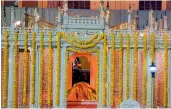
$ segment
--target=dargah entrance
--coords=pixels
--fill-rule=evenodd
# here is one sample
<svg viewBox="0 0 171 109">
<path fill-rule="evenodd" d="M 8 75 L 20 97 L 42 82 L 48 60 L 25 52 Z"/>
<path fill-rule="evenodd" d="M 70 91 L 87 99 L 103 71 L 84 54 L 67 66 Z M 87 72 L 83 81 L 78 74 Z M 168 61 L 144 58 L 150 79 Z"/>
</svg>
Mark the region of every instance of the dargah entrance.
<svg viewBox="0 0 171 109">
<path fill-rule="evenodd" d="M 142 10 L 138 11 L 134 10 L 135 6 L 130 4 L 126 5 L 128 10 L 112 10 L 112 1 L 88 1 L 84 6 L 80 0 L 78 3 L 81 9 L 74 9 L 70 7 L 78 6 L 70 1 L 56 1 L 50 2 L 38 1 L 38 4 L 32 8 L 27 6 L 24 8 L 21 7 L 28 4 L 32 6 L 31 2 L 18 1 L 10 2 L 3 1 L 3 9 L 1 9 L 2 14 L 1 40 L 1 107 L 4 108 L 171 108 L 171 25 L 170 21 L 171 17 L 171 11 L 158 11 L 152 8 L 148 11 Z M 58 6 L 55 8 L 49 8 L 49 6 Z M 92 9 L 87 9 L 90 4 Z M 98 10 L 93 10 L 97 6 Z M 6 6 L 13 3 L 10 7 Z"/>
</svg>

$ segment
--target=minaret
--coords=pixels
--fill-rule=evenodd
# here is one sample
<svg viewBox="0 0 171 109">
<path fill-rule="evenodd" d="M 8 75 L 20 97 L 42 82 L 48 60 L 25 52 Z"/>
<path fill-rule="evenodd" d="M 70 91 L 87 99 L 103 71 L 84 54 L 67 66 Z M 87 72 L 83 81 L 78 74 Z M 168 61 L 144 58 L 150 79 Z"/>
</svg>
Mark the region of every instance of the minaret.
<svg viewBox="0 0 171 109">
<path fill-rule="evenodd" d="M 109 2 L 110 1 L 107 1 L 106 14 L 106 24 L 109 25 L 110 15 Z"/>
<path fill-rule="evenodd" d="M 149 12 L 149 24 L 148 24 L 150 31 L 151 31 L 155 30 L 153 28 L 153 12 L 152 7 Z"/>
<path fill-rule="evenodd" d="M 3 11 L 4 15 L 3 26 L 6 27 L 6 10 L 4 5 Z"/>
<path fill-rule="evenodd" d="M 57 24 L 61 24 L 61 11 L 60 2 L 59 0 L 57 11 L 57 18 L 56 21 L 57 19 Z"/>
<path fill-rule="evenodd" d="M 28 27 L 28 19 L 27 15 L 28 17 L 27 12 L 28 8 L 26 6 L 25 8 L 25 20 L 24 18 L 25 22 L 24 20 L 25 24 L 25 27 Z"/>
<path fill-rule="evenodd" d="M 159 30 L 158 29 L 158 21 L 157 16 L 156 14 L 155 25 L 155 31 Z"/>
<path fill-rule="evenodd" d="M 161 17 L 159 25 L 159 29 L 162 30 L 163 30 L 163 22 L 162 15 L 161 13 Z"/>
<path fill-rule="evenodd" d="M 35 23 L 34 28 L 35 30 L 38 29 L 38 23 L 40 19 L 39 12 L 39 10 L 37 6 L 36 6 L 34 10 Z"/>
<path fill-rule="evenodd" d="M 104 18 L 105 13 L 104 8 L 104 4 L 103 0 L 101 0 L 100 3 L 100 10 L 99 8 L 100 14 L 100 18 Z"/>
<path fill-rule="evenodd" d="M 67 16 L 68 6 L 68 1 L 66 0 L 64 0 L 63 4 L 64 3 L 63 7 L 64 5 L 63 9 L 64 7 L 64 16 Z"/>
<path fill-rule="evenodd" d="M 15 26 L 15 13 L 14 15 L 15 9 L 13 5 L 11 8 L 11 26 L 10 26 L 12 30 Z"/>
<path fill-rule="evenodd" d="M 164 30 L 167 30 L 168 26 L 167 25 L 167 17 L 166 12 L 165 10 L 164 21 Z"/>
<path fill-rule="evenodd" d="M 131 15 L 132 13 L 131 4 L 129 5 L 128 16 L 128 27 L 127 25 L 128 28 L 126 29 L 131 30 Z"/>
</svg>

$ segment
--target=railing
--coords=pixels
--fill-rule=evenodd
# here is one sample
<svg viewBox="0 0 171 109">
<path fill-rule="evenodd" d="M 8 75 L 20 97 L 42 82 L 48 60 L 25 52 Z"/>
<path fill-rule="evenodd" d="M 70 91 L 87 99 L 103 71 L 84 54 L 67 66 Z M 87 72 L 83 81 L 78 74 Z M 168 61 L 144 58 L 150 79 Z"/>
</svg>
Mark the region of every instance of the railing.
<svg viewBox="0 0 171 109">
<path fill-rule="evenodd" d="M 68 24 L 78 24 L 85 25 L 86 24 L 91 25 L 95 25 L 100 24 L 100 19 L 98 18 L 90 18 L 80 17 L 76 18 L 72 17 L 69 17 L 68 22 Z"/>
<path fill-rule="evenodd" d="M 29 34 L 28 39 L 28 40 L 31 44 L 31 40 L 32 36 L 31 33 L 35 31 L 36 31 L 36 42 L 39 43 L 40 37 L 40 32 L 44 32 L 45 37 L 44 38 L 44 43 L 46 43 L 45 45 L 47 44 L 48 40 L 48 36 L 49 32 L 52 32 L 53 37 L 52 39 L 55 45 L 56 45 L 56 37 L 57 33 L 61 30 L 53 29 L 39 29 L 41 28 L 34 30 L 36 29 L 20 28 L 15 28 L 12 32 L 10 28 L 4 27 L 6 28 L 1 28 L 1 41 L 3 46 L 4 38 L 4 32 L 5 30 L 9 30 L 9 41 L 13 41 L 14 31 L 16 31 L 20 34 L 17 35 L 19 35 L 18 40 L 21 45 L 23 45 L 24 38 L 23 33 L 24 35 L 24 31 L 28 31 Z M 119 47 L 120 40 L 119 35 L 121 32 L 123 35 L 123 47 L 126 47 L 126 44 L 127 40 L 126 35 L 128 34 L 130 35 L 131 45 L 133 48 L 133 42 L 134 40 L 133 35 L 135 32 L 138 33 L 138 47 L 143 47 L 143 33 L 146 33 L 147 35 L 147 39 L 148 47 L 150 47 L 151 43 L 151 37 L 150 37 L 152 33 L 147 31 L 140 31 L 134 30 L 130 31 L 126 30 L 117 30 L 113 32 L 107 31 L 105 31 L 106 35 L 107 35 L 108 43 L 108 47 L 112 46 L 111 45 L 111 35 L 114 34 L 115 34 L 115 43 L 116 47 Z M 166 34 L 168 35 L 168 48 L 171 48 L 171 31 L 157 31 L 159 32 L 154 32 L 155 38 L 155 42 L 156 48 L 163 48 L 164 46 L 164 39 L 163 35 Z M 70 38 L 70 34 L 71 32 L 74 33 L 78 40 L 87 40 L 91 38 L 93 33 L 95 34 L 97 32 L 90 31 L 91 35 L 84 35 L 83 33 L 77 34 L 76 35 L 73 31 L 75 30 L 71 30 L 67 31 L 62 31 L 66 33 L 69 38 Z M 61 41 L 68 44 L 62 37 L 62 39 Z M 99 37 L 100 35 L 103 32 L 98 32 Z M 101 45 L 103 40 L 98 43 Z"/>
</svg>

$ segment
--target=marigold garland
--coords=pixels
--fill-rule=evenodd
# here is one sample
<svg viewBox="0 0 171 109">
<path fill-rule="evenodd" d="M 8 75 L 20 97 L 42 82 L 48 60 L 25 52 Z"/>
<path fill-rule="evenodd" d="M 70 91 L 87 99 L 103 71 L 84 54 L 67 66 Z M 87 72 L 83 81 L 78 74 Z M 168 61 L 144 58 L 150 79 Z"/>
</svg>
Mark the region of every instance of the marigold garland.
<svg viewBox="0 0 171 109">
<path fill-rule="evenodd" d="M 78 44 L 71 40 L 62 32 L 61 34 L 60 32 L 61 36 L 62 37 L 70 44 L 75 47 L 84 49 L 88 48 L 92 48 L 92 47 L 96 46 L 97 43 L 104 38 L 104 36 L 102 33 L 100 37 L 97 37 L 99 38 L 95 41 L 89 44 L 83 45 Z"/>
<path fill-rule="evenodd" d="M 4 34 L 4 64 L 3 68 L 4 66 L 3 79 L 3 83 L 2 98 L 2 106 L 4 109 L 7 105 L 7 88 L 8 84 L 7 86 L 8 82 L 7 79 L 8 81 L 8 35 L 9 37 L 8 31 L 5 31 Z"/>
<path fill-rule="evenodd" d="M 146 90 L 147 85 L 146 87 L 147 82 L 146 84 L 147 78 L 146 80 L 147 72 L 147 66 L 146 68 L 147 64 L 147 58 L 146 60 L 147 54 L 147 34 L 144 34 L 143 43 L 143 84 L 142 82 L 143 86 L 142 91 L 143 89 L 142 94 L 142 101 L 143 105 L 146 105 L 146 94 L 147 88 Z"/>
<path fill-rule="evenodd" d="M 74 41 L 82 45 L 84 45 L 90 43 L 98 37 L 98 34 L 93 35 L 91 38 L 86 41 L 84 41 L 78 40 L 74 34 L 69 35 L 71 36 Z"/>
<path fill-rule="evenodd" d="M 60 94 L 60 67 L 61 55 L 61 51 L 60 53 L 61 49 L 61 41 L 60 43 L 61 35 L 60 31 L 57 35 L 57 65 L 56 63 L 57 67 L 56 65 L 57 70 L 56 83 L 56 105 L 59 106 L 60 102 L 59 98 Z"/>
<path fill-rule="evenodd" d="M 96 79 L 96 99 L 98 102 L 99 98 L 99 52 L 101 51 L 97 50 L 96 54 L 97 58 L 97 66 Z"/>
<path fill-rule="evenodd" d="M 107 38 L 105 34 L 102 34 L 103 37 L 104 35 L 104 39 L 103 52 L 103 77 L 102 75 L 103 79 L 102 81 L 103 81 L 102 85 L 103 84 L 102 100 L 102 105 L 105 106 L 106 106 L 107 99 L 106 101 L 107 93 L 107 85 L 106 84 L 107 80 L 106 75 L 107 77 Z"/>
<path fill-rule="evenodd" d="M 17 108 L 17 101 L 18 93 L 17 95 L 18 88 L 18 84 L 17 86 L 18 82 L 17 83 L 18 79 L 17 76 L 18 78 L 18 65 L 17 61 L 18 57 L 18 34 L 19 33 L 15 32 L 14 37 L 14 68 L 13 72 L 14 70 L 13 75 L 13 108 Z"/>
<path fill-rule="evenodd" d="M 114 95 L 115 81 L 114 74 L 115 76 L 115 69 L 114 71 L 115 65 L 115 60 L 114 62 L 115 58 L 115 37 L 113 33 L 112 35 L 112 39 L 111 43 L 112 47 L 111 50 L 111 59 L 112 57 L 111 62 L 111 69 L 110 73 L 111 71 L 110 75 L 111 79 L 109 80 L 111 81 L 110 84 L 110 105 L 113 106 L 114 104 L 115 99 L 114 101 Z"/>
<path fill-rule="evenodd" d="M 129 68 L 130 62 L 130 36 L 131 35 L 127 34 L 127 45 L 126 58 L 127 56 L 126 61 L 126 98 L 129 99 L 129 81 L 130 71 L 129 73 L 130 68 L 129 70 L 130 66 Z"/>
<path fill-rule="evenodd" d="M 155 58 L 154 54 L 155 50 L 154 52 L 155 48 L 155 39 L 154 32 L 151 37 L 151 61 L 154 62 L 154 56 Z"/>
<path fill-rule="evenodd" d="M 52 77 L 51 79 L 52 71 L 52 32 L 49 33 L 48 46 L 49 44 L 48 53 L 48 105 L 51 105 L 51 85 Z"/>
<path fill-rule="evenodd" d="M 60 41 L 62 36 L 69 44 L 70 44 L 75 47 L 79 48 L 83 49 L 82 50 L 78 50 L 78 52 L 83 50 L 84 52 L 85 52 L 87 48 L 91 48 L 95 46 L 96 46 L 97 43 L 102 39 L 104 39 L 104 43 L 103 54 L 103 61 L 104 59 L 103 63 L 104 61 L 103 65 L 103 69 L 104 73 L 102 74 L 104 74 L 103 79 L 103 84 L 104 88 L 103 95 L 106 95 L 106 75 L 107 67 L 106 63 L 107 59 L 106 60 L 107 56 L 107 40 L 105 35 L 103 34 L 102 33 L 100 37 L 98 37 L 98 39 L 96 41 L 91 43 L 92 44 L 81 45 L 77 44 L 68 38 L 64 32 L 59 32 L 57 35 L 57 50 L 58 48 L 57 55 L 57 62 L 60 63 Z M 58 106 L 59 102 L 59 95 L 58 97 L 59 92 L 58 88 L 59 84 L 59 79 L 57 79 L 57 89 L 56 94 L 57 92 L 56 97 L 56 103 Z M 57 75 L 60 75 L 60 64 L 57 64 Z M 106 105 L 106 96 L 101 97 L 103 98 L 102 105 Z M 67 50 L 71 49 L 72 50 L 74 49 L 68 48 L 67 49 Z M 93 51 L 95 50 L 90 50 Z M 66 68 L 68 67 L 67 65 Z M 67 68 L 66 71 L 68 70 Z M 67 89 L 66 92 L 67 94 Z"/>
<path fill-rule="evenodd" d="M 66 70 L 65 75 L 65 99 L 67 102 L 67 96 L 68 92 L 67 88 L 68 78 L 68 67 L 69 55 L 69 51 L 66 50 L 66 59 L 65 57 L 66 61 L 65 59 L 66 63 L 65 66 Z"/>
<path fill-rule="evenodd" d="M 123 39 L 123 36 L 120 32 L 120 44 L 119 57 L 119 105 L 123 100 L 123 41 L 122 43 Z"/>
<path fill-rule="evenodd" d="M 32 70 L 31 73 L 31 103 L 34 104 L 35 104 L 35 78 L 36 64 L 36 40 L 35 42 L 36 38 L 36 34 L 34 31 L 32 34 L 32 55 L 31 59 L 32 57 L 31 61 L 32 59 L 31 63 L 32 61 L 31 70 Z"/>
<path fill-rule="evenodd" d="M 138 38 L 136 33 L 134 33 L 134 64 L 133 77 L 133 99 L 136 100 L 137 96 L 137 68 L 138 64 L 137 66 L 138 62 L 138 47 L 137 49 L 138 45 Z"/>
<path fill-rule="evenodd" d="M 92 53 L 97 51 L 96 47 L 95 49 L 79 49 L 68 47 L 67 50 L 69 51 L 81 53 L 81 52 L 85 52 Z"/>
<path fill-rule="evenodd" d="M 24 36 L 25 37 L 24 42 L 24 82 L 23 95 L 23 104 L 25 104 L 26 106 L 27 100 L 27 81 L 28 67 L 28 55 L 27 51 L 28 45 L 28 35 L 27 31 L 25 31 Z"/>
<path fill-rule="evenodd" d="M 40 90 L 39 95 L 39 103 L 41 107 L 43 103 L 42 102 L 42 95 L 43 97 L 42 92 L 43 85 L 42 82 L 42 78 L 43 74 L 42 76 L 43 72 L 43 51 L 44 45 L 43 44 L 44 34 L 42 31 L 40 34 L 40 39 L 41 37 L 40 42 L 40 88 L 39 92 Z"/>
<path fill-rule="evenodd" d="M 164 36 L 164 88 L 163 101 L 163 106 L 166 107 L 167 107 L 168 93 L 167 95 L 168 85 L 168 37 L 165 33 Z"/>
</svg>

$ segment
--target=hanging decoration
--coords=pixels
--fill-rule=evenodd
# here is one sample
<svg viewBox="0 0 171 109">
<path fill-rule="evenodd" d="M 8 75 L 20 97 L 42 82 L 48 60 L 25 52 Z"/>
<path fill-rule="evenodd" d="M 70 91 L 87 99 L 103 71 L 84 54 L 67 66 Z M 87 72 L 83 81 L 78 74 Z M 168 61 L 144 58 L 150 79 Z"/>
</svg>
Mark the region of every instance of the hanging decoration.
<svg viewBox="0 0 171 109">
<path fill-rule="evenodd" d="M 60 102 L 59 98 L 60 94 L 60 69 L 61 65 L 60 67 L 61 55 L 61 51 L 60 53 L 61 49 L 61 42 L 60 41 L 61 37 L 61 33 L 60 31 L 57 35 L 57 67 L 56 65 L 57 70 L 56 83 L 56 105 L 59 106 Z"/>
<path fill-rule="evenodd" d="M 50 107 L 51 103 L 51 85 L 52 77 L 51 79 L 52 75 L 52 32 L 49 33 L 48 46 L 49 46 L 48 51 L 48 104 Z"/>
<path fill-rule="evenodd" d="M 130 69 L 130 36 L 131 35 L 127 34 L 127 45 L 126 58 L 126 99 L 129 99 L 129 81 L 130 71 L 129 73 Z"/>
<path fill-rule="evenodd" d="M 144 34 L 143 41 L 143 82 L 142 80 L 143 84 L 142 82 L 143 86 L 142 91 L 143 89 L 142 94 L 142 101 L 143 105 L 146 105 L 146 93 L 147 89 L 146 91 L 147 84 L 146 86 L 147 82 L 146 83 L 147 79 L 146 80 L 147 73 L 147 34 Z"/>
<path fill-rule="evenodd" d="M 35 104 L 35 78 L 36 64 L 36 40 L 35 42 L 36 38 L 36 34 L 34 31 L 32 34 L 32 55 L 31 59 L 32 57 L 31 61 L 32 59 L 31 63 L 32 61 L 31 70 L 32 70 L 31 77 L 31 103 L 34 104 Z"/>
<path fill-rule="evenodd" d="M 115 82 L 115 77 L 114 79 L 115 73 L 115 68 L 114 70 L 115 66 L 115 60 L 114 62 L 115 58 L 115 36 L 116 35 L 112 34 L 112 38 L 111 43 L 112 47 L 111 50 L 111 59 L 112 57 L 111 62 L 111 68 L 110 75 L 111 79 L 109 80 L 111 81 L 110 84 L 110 97 L 111 97 L 110 101 L 110 105 L 113 106 L 114 104 L 114 100 L 115 102 L 114 98 L 114 94 Z"/>
<path fill-rule="evenodd" d="M 89 44 L 81 45 L 76 43 L 72 40 L 71 40 L 66 36 L 67 35 L 63 33 L 59 33 L 63 35 L 60 36 L 62 37 L 70 44 L 75 47 L 84 49 L 89 48 L 95 47 L 98 42 L 104 38 L 104 34 L 101 34 L 100 38 L 99 36 L 98 39 L 93 42 Z"/>
<path fill-rule="evenodd" d="M 27 100 L 27 81 L 28 77 L 27 79 L 28 71 L 28 55 L 27 51 L 28 45 L 28 34 L 25 30 L 24 36 L 25 40 L 24 38 L 24 83 L 23 96 L 23 104 L 25 104 L 26 106 Z"/>
<path fill-rule="evenodd" d="M 154 52 L 155 48 L 155 39 L 154 32 L 151 37 L 151 61 L 154 62 L 155 55 L 154 54 L 155 50 Z"/>
<path fill-rule="evenodd" d="M 78 40 L 74 34 L 70 34 L 71 38 L 72 36 L 73 41 L 79 43 L 77 44 L 85 45 L 90 43 L 95 40 L 98 36 L 97 32 L 96 34 L 94 34 L 91 38 L 86 41 L 84 41 Z"/>
<path fill-rule="evenodd" d="M 13 72 L 14 70 L 13 75 L 13 108 L 17 108 L 17 102 L 18 92 L 17 94 L 18 88 L 18 84 L 17 86 L 18 82 L 17 83 L 18 79 L 18 77 L 17 79 L 18 75 L 18 61 L 17 63 L 18 57 L 18 48 L 19 50 L 18 45 L 18 34 L 19 33 L 15 32 L 14 37 L 14 68 Z"/>
<path fill-rule="evenodd" d="M 138 47 L 137 49 L 138 45 L 138 40 L 137 33 L 134 33 L 134 64 L 133 77 L 133 99 L 136 100 L 137 96 L 137 70 L 138 64 L 137 66 L 138 62 Z"/>
<path fill-rule="evenodd" d="M 8 54 L 9 56 L 8 49 L 8 39 L 9 35 L 8 31 L 5 31 L 4 34 L 4 64 L 3 68 L 4 66 L 3 79 L 3 87 L 4 85 L 2 92 L 2 106 L 3 108 L 7 107 L 7 88 L 8 84 L 7 86 L 8 82 L 8 63 L 9 65 L 8 60 Z"/>
<path fill-rule="evenodd" d="M 43 103 L 42 104 L 43 99 L 42 101 L 42 95 L 43 97 L 42 93 L 43 83 L 42 85 L 43 79 L 42 81 L 43 75 L 43 54 L 44 44 L 43 46 L 44 40 L 43 42 L 44 37 L 44 33 L 42 31 L 40 34 L 40 85 L 39 98 L 39 103 L 41 107 Z"/>
<path fill-rule="evenodd" d="M 97 59 L 97 66 L 96 79 L 96 99 L 98 102 L 99 98 L 99 51 L 100 53 L 99 48 L 96 53 Z"/>
<path fill-rule="evenodd" d="M 168 93 L 167 95 L 168 91 L 167 92 L 168 88 L 168 37 L 165 33 L 164 36 L 164 88 L 163 101 L 163 106 L 166 107 L 167 107 Z"/>
<path fill-rule="evenodd" d="M 107 100 L 106 101 L 107 93 L 107 38 L 105 34 L 103 33 L 102 37 L 103 35 L 104 37 L 103 51 L 103 76 L 102 74 L 103 81 L 102 79 L 103 83 L 102 82 L 103 85 L 102 98 L 102 105 L 105 106 L 106 106 Z"/>
<path fill-rule="evenodd" d="M 120 44 L 119 57 L 119 105 L 123 100 L 123 36 L 121 32 L 120 35 Z"/>
</svg>

